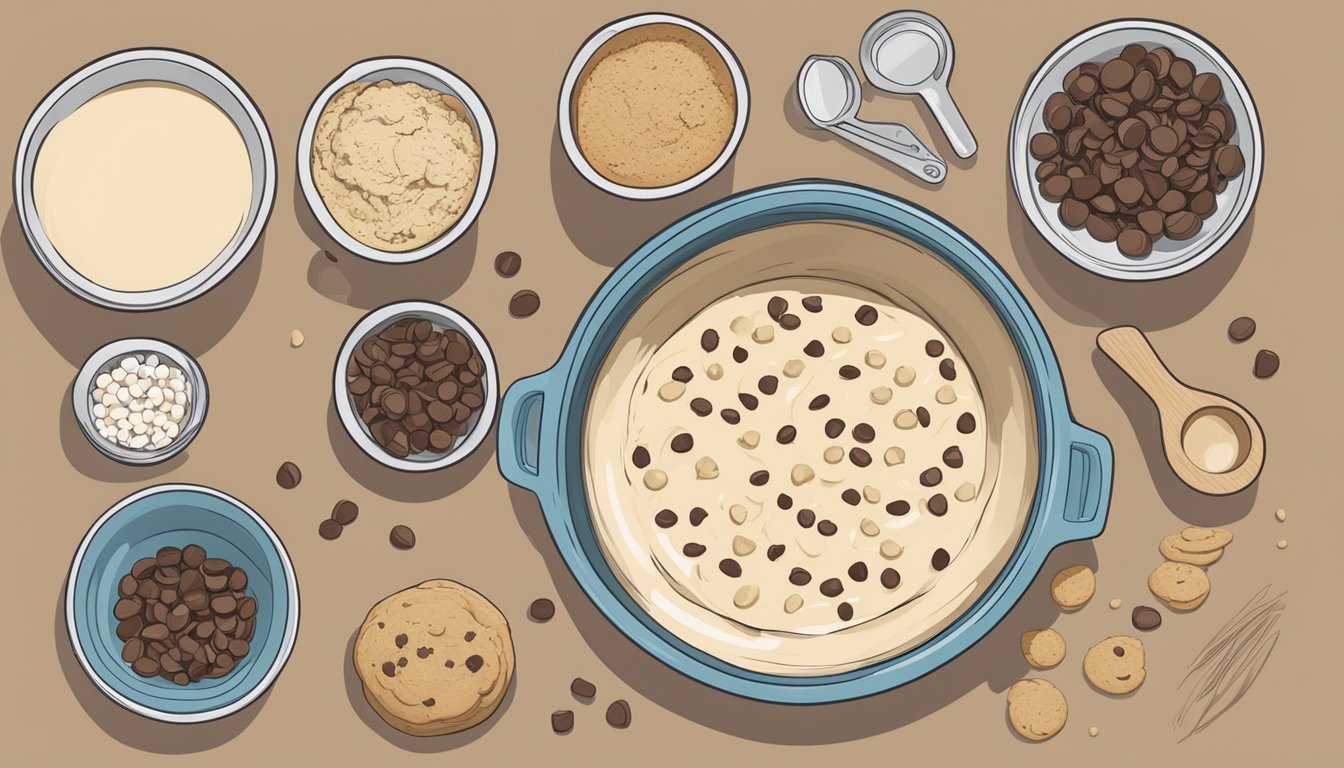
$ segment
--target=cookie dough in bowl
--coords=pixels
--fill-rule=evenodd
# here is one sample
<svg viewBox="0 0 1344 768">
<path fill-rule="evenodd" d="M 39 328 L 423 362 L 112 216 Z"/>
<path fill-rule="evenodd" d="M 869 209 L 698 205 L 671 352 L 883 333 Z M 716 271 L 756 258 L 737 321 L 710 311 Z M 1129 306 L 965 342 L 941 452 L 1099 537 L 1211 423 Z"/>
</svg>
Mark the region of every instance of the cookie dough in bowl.
<svg viewBox="0 0 1344 768">
<path fill-rule="evenodd" d="M 893 657 L 937 635 L 981 596 L 1012 554 L 1024 530 L 1037 472 L 1031 390 L 1001 322 L 970 284 L 942 261 L 891 234 L 845 223 L 811 222 L 774 227 L 739 236 L 691 260 L 664 282 L 627 321 L 597 375 L 583 428 L 583 463 L 592 523 L 603 554 L 625 589 L 661 626 L 692 646 L 742 669 L 782 676 L 839 674 Z"/>
</svg>

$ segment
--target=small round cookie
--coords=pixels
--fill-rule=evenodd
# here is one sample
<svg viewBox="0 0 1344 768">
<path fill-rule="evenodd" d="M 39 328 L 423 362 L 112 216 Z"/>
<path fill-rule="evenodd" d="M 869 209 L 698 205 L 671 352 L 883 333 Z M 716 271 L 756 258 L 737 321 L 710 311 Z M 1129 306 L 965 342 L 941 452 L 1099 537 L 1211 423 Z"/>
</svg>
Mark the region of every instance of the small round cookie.
<svg viewBox="0 0 1344 768">
<path fill-rule="evenodd" d="M 1154 595 L 1175 607 L 1187 604 L 1186 610 L 1198 606 L 1209 593 L 1211 586 L 1207 573 L 1199 567 L 1186 563 L 1164 562 L 1151 573 L 1148 579 L 1149 589 Z"/>
<path fill-rule="evenodd" d="M 1144 647 L 1140 639 L 1127 636 L 1113 636 L 1105 639 L 1090 648 L 1086 654 L 1083 663 L 1084 673 L 1091 684 L 1097 689 L 1110 694 L 1125 694 L 1137 689 L 1146 679 Z"/>
<path fill-rule="evenodd" d="M 1180 532 L 1181 541 L 1178 545 L 1180 549 L 1190 553 L 1200 553 L 1211 552 L 1222 548 L 1231 543 L 1233 537 L 1231 533 L 1225 529 L 1213 528 L 1187 527 Z"/>
<path fill-rule="evenodd" d="M 1021 736 L 1032 741 L 1043 741 L 1056 735 L 1066 724 L 1068 711 L 1067 703 L 1062 693 L 1048 681 L 1041 679 L 1024 679 L 1014 684 L 1008 691 L 1008 718 L 1016 732 Z"/>
<path fill-rule="evenodd" d="M 1020 641 L 1023 654 L 1026 660 L 1034 667 L 1038 669 L 1048 669 L 1057 666 L 1064 658 L 1066 654 L 1066 644 L 1061 634 L 1052 628 L 1037 630 L 1032 630 L 1023 634 Z"/>
<path fill-rule="evenodd" d="M 1187 551 L 1180 546 L 1187 541 L 1179 534 L 1172 534 L 1163 538 L 1159 546 L 1160 553 L 1168 560 L 1199 566 L 1205 566 L 1210 565 L 1220 559 L 1223 553 L 1223 549 L 1217 549 L 1210 552 L 1204 552 L 1196 553 Z"/>
<path fill-rule="evenodd" d="M 1091 568 L 1085 565 L 1076 565 L 1061 570 L 1051 580 L 1051 595 L 1055 603 L 1064 609 L 1076 609 L 1088 602 L 1094 594 L 1096 587 L 1095 575 Z"/>
<path fill-rule="evenodd" d="M 385 598 L 370 609 L 354 643 L 353 662 L 369 704 L 391 727 L 414 736 L 432 736 L 462 731 L 484 721 L 496 710 L 509 688 L 514 670 L 514 650 L 506 618 L 491 602 L 472 589 L 452 581 L 439 579 L 425 582 Z"/>
</svg>

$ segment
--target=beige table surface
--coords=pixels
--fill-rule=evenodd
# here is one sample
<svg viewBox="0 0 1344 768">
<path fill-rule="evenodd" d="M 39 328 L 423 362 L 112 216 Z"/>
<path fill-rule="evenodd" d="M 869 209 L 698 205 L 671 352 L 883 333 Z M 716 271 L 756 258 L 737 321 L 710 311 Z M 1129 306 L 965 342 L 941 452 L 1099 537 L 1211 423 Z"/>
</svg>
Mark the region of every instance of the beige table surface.
<svg viewBox="0 0 1344 768">
<path fill-rule="evenodd" d="M 25 242 L 10 199 L 2 201 L 0 295 L 5 509 L 0 765 L 814 765 L 823 763 L 942 765 L 1317 765 L 1341 750 L 1341 511 L 1332 489 L 1340 476 L 1339 213 L 1339 5 L 1278 2 L 1270 15 L 1218 3 L 1130 2 L 1127 11 L 1189 25 L 1214 42 L 1243 73 L 1258 102 L 1268 146 L 1264 184 L 1253 216 L 1215 260 L 1182 277 L 1148 285 L 1111 283 L 1080 271 L 1051 250 L 1025 221 L 1005 181 L 1005 137 L 1019 93 L 1042 58 L 1070 35 L 1116 14 L 1102 3 L 929 3 L 957 42 L 953 90 L 981 146 L 974 161 L 955 163 L 943 188 L 932 190 L 835 141 L 800 130 L 790 86 L 806 54 L 855 55 L 865 25 L 894 6 L 880 2 L 663 2 L 718 32 L 742 59 L 751 86 L 751 122 L 734 163 L 699 191 L 666 202 L 628 203 L 595 191 L 571 169 L 557 141 L 554 112 L 561 75 L 582 39 L 609 20 L 647 9 L 631 3 L 391 2 L 5 3 L 0 11 L 1 147 L 14 147 L 29 111 L 52 86 L 91 59 L 126 47 L 162 45 L 193 51 L 219 64 L 249 90 L 272 128 L 279 169 L 277 202 L 263 242 L 225 283 L 191 304 L 154 314 L 115 314 L 76 300 L 41 270 Z M 1010 617 L 970 651 L 927 678 L 877 697 L 826 707 L 783 707 L 739 700 L 679 676 L 629 643 L 594 610 L 556 555 L 533 498 L 499 477 L 492 438 L 463 466 L 414 478 L 380 468 L 357 451 L 335 421 L 328 391 L 333 355 L 349 327 L 368 309 L 399 298 L 441 299 L 476 320 L 494 346 L 505 383 L 551 365 L 590 294 L 625 255 L 668 222 L 727 193 L 798 177 L 826 177 L 871 185 L 930 207 L 983 245 L 1022 288 L 1056 345 L 1076 419 L 1109 435 L 1117 458 L 1110 521 L 1101 539 L 1060 548 Z M 105 507 L 154 482 L 202 482 L 240 497 L 261 513 L 285 541 L 301 579 L 303 620 L 294 655 L 269 694 L 236 717 L 195 727 L 157 724 L 121 710 L 94 689 L 71 655 L 61 617 L 62 580 L 79 539 Z M 357 59 L 399 53 L 431 59 L 463 76 L 491 107 L 501 146 L 493 192 L 476 226 L 448 251 L 415 266 L 381 266 L 342 253 L 334 265 L 322 257 L 323 238 L 295 189 L 294 150 L 303 113 L 327 81 Z M 498 717 L 460 736 L 419 740 L 390 731 L 364 704 L 348 660 L 352 635 L 370 604 L 388 593 L 433 576 L 462 580 L 493 598 L 512 622 L 518 657 L 516 684 Z M 86 354 L 113 338 L 158 334 L 194 352 L 209 375 L 213 398 L 207 426 L 185 454 L 157 468 L 129 469 L 102 459 L 76 430 L 67 402 L 69 383 Z M 1268 464 L 1257 486 L 1231 498 L 1204 498 L 1181 486 L 1158 456 L 1156 411 L 1093 346 L 1098 329 L 1121 322 L 1145 328 L 1179 377 L 1236 398 L 1258 415 L 1268 433 Z M 1188 523 L 1228 525 L 1237 539 L 1212 571 L 1213 593 L 1203 607 L 1146 635 L 1148 680 L 1132 697 L 1112 699 L 1090 690 L 1080 671 L 1084 649 L 1108 634 L 1130 632 L 1129 608 L 1153 600 L 1144 587 L 1160 537 Z M 1255 590 L 1268 583 L 1290 590 L 1281 640 L 1257 685 L 1221 722 L 1179 746 L 1171 732 L 1183 670 L 1206 640 Z M 1069 724 L 1052 742 L 1028 745 L 1005 726 L 1005 689 L 1027 673 L 1017 635 L 1052 624 L 1071 645 L 1065 664 L 1044 674 L 1069 698 Z M 1097 597 L 1079 613 L 1061 616 L 1048 598 L 1049 573 L 1079 561 L 1098 568 Z M 865 118 L 904 120 L 953 159 L 926 110 L 909 99 L 866 93 Z M 337 542 L 319 540 L 315 527 L 340 497 L 359 502 L 362 516 Z M 508 296 L 524 287 L 541 292 L 541 312 L 525 321 L 508 317 Z M 1252 357 L 1263 346 L 1282 354 L 1283 371 L 1267 382 L 1251 377 Z M 1228 321 L 1245 313 L 1260 322 L 1254 341 L 1234 346 L 1224 336 Z M 634 725 L 620 732 L 602 722 L 606 701 L 628 698 Z M 506 248 L 523 254 L 523 272 L 509 281 L 493 273 L 492 257 Z M 528 622 L 525 607 L 537 596 L 555 597 L 560 613 L 548 625 Z M 414 551 L 393 551 L 386 538 L 393 523 L 411 524 L 420 538 Z M 567 684 L 577 674 L 597 683 L 598 704 L 574 703 Z M 285 459 L 303 467 L 303 485 L 283 492 L 272 478 Z M 573 734 L 553 736 L 547 719 L 558 707 L 577 710 Z M 290 349 L 294 327 L 308 342 Z"/>
</svg>

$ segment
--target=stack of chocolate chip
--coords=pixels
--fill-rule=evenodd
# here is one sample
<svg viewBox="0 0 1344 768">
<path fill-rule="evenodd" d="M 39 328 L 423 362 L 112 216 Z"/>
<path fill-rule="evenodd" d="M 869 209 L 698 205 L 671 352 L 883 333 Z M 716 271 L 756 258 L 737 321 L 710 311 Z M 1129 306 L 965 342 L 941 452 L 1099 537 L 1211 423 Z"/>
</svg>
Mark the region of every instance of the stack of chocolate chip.
<svg viewBox="0 0 1344 768">
<path fill-rule="evenodd" d="M 483 360 L 469 339 L 456 329 L 438 329 L 427 319 L 406 318 L 365 339 L 355 349 L 347 368 L 347 386 L 356 410 L 374 440 L 390 454 L 400 458 L 425 451 L 442 452 L 449 450 L 458 438 L 468 433 L 471 417 L 482 408 L 485 400 Z"/>
<path fill-rule="evenodd" d="M 1085 228 L 1092 239 L 1115 243 L 1122 254 L 1136 259 L 1150 254 L 1155 240 L 1164 236 L 1179 241 L 1194 238 L 1217 207 L 1216 195 L 1244 169 L 1245 158 L 1231 139 L 1237 128 L 1233 114 L 1223 99 L 1223 83 L 1215 73 L 1196 74 L 1193 64 L 1162 47 L 1151 50 L 1133 43 L 1108 62 L 1084 62 L 1065 75 L 1063 89 L 1047 98 L 1041 118 L 1049 129 L 1030 138 L 1029 154 L 1040 162 L 1035 174 L 1043 198 L 1060 203 L 1059 217 L 1068 228 Z"/>
<path fill-rule="evenodd" d="M 246 594 L 247 573 L 221 558 L 209 558 L 203 548 L 194 544 L 182 548 L 164 547 L 153 557 L 140 558 L 118 584 L 119 597 L 112 610 L 119 623 L 115 633 L 124 643 L 122 658 L 139 675 L 146 677 L 160 676 L 180 685 L 228 674 L 248 654 L 255 627 L 256 599 Z"/>
</svg>

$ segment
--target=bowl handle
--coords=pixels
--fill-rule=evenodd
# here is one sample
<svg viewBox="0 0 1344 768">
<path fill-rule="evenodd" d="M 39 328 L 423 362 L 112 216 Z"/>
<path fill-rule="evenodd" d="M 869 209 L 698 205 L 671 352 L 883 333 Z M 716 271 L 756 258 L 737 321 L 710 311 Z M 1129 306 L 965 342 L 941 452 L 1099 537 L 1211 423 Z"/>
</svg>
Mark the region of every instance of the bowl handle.
<svg viewBox="0 0 1344 768">
<path fill-rule="evenodd" d="M 1100 535 L 1105 526 L 1111 493 L 1114 464 L 1112 447 L 1104 435 L 1076 424 L 1072 426 L 1066 485 L 1063 491 L 1064 499 L 1060 516 L 1050 520 L 1048 533 L 1055 544 L 1093 538 Z"/>
<path fill-rule="evenodd" d="M 548 372 L 517 380 L 505 393 L 501 409 L 501 426 L 498 437 L 499 442 L 497 454 L 501 474 L 510 482 L 537 493 L 543 477 L 541 450 L 542 412 L 547 384 Z"/>
</svg>

